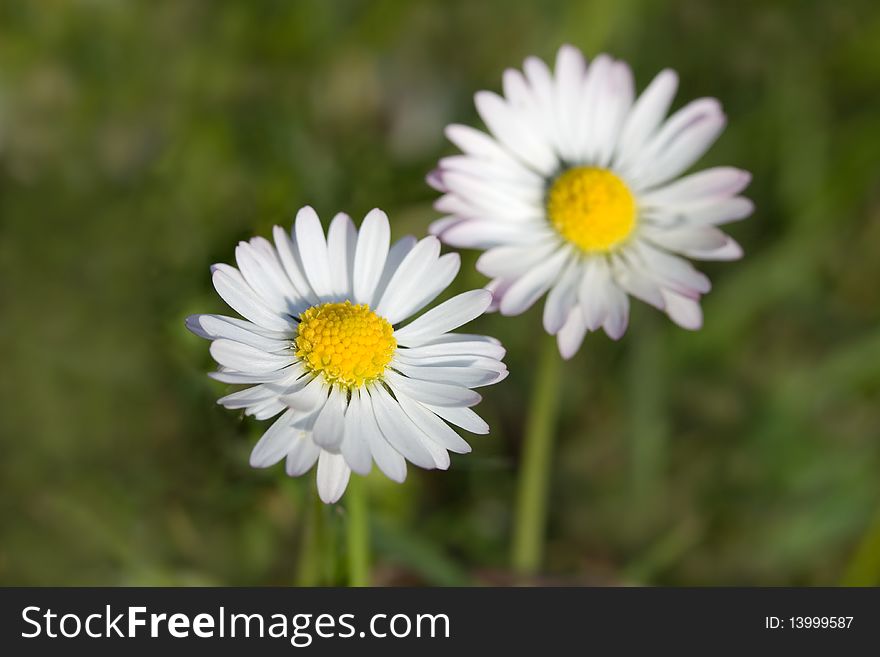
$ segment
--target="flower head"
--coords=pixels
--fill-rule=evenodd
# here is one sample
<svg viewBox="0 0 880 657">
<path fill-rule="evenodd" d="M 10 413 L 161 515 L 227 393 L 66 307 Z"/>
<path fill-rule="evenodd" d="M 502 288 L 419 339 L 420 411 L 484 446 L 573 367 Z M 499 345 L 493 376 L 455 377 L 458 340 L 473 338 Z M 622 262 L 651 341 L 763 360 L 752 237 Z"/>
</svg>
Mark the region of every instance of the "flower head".
<svg viewBox="0 0 880 657">
<path fill-rule="evenodd" d="M 564 45 L 558 52 L 554 73 L 539 58 L 527 58 L 523 72 L 509 68 L 503 76 L 504 97 L 484 90 L 476 94 L 476 106 L 491 135 L 463 125 L 450 125 L 446 134 L 464 153 L 442 159 L 428 181 L 443 194 L 435 207 L 447 215 L 433 224 L 430 231 L 452 246 L 485 250 L 476 265 L 480 272 L 492 278 L 493 306 L 508 316 L 522 313 L 546 293 L 544 328 L 557 337 L 560 353 L 568 359 L 578 351 L 586 332 L 603 328 L 610 337 L 619 339 L 628 327 L 629 295 L 657 307 L 683 328 L 695 330 L 703 324 L 699 298 L 711 288 L 709 280 L 683 257 L 704 260 L 734 260 L 743 255 L 739 245 L 716 226 L 747 217 L 754 210 L 751 201 L 738 195 L 751 181 L 748 172 L 720 166 L 678 178 L 703 155 L 723 130 L 726 120 L 717 99 L 697 99 L 665 118 L 678 85 L 674 71 L 662 70 L 637 99 L 629 65 L 600 54 L 588 65 L 579 49 Z"/>
<path fill-rule="evenodd" d="M 379 210 L 370 211 L 358 232 L 348 215 L 337 214 L 325 235 L 316 213 L 308 206 L 299 211 L 291 235 L 276 225 L 273 244 L 258 236 L 236 248 L 237 268 L 222 263 L 213 267 L 213 283 L 220 296 L 245 319 L 214 315 L 193 315 L 186 320 L 190 331 L 212 341 L 210 352 L 220 366 L 213 379 L 248 386 L 221 398 L 218 403 L 264 420 L 278 416 L 253 449 L 250 460 L 253 467 L 270 467 L 285 458 L 288 475 L 301 476 L 317 462 L 318 491 L 324 502 L 335 502 L 344 492 L 352 470 L 366 475 L 374 463 L 394 481 L 404 481 L 407 460 L 425 469 L 449 467 L 449 451 L 466 454 L 471 448 L 447 422 L 475 433 L 488 433 L 488 425 L 470 409 L 482 399 L 473 388 L 500 382 L 507 374 L 503 347 L 491 337 L 449 332 L 484 313 L 492 299 L 487 290 L 468 291 L 434 307 L 401 328 L 397 325 L 422 310 L 450 285 L 461 265 L 458 254 L 440 255 L 440 242 L 432 235 L 419 241 L 407 236 L 391 245 L 388 217 Z"/>
</svg>

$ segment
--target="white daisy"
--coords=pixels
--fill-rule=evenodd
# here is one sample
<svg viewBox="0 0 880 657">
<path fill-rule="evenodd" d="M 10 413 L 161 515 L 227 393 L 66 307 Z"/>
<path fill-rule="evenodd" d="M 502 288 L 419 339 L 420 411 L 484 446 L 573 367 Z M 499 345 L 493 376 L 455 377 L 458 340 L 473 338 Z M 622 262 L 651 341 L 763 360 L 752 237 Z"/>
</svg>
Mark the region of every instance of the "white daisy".
<svg viewBox="0 0 880 657">
<path fill-rule="evenodd" d="M 317 484 L 321 500 L 332 504 L 344 493 L 351 473 L 368 474 L 373 462 L 390 478 L 401 483 L 406 475 L 406 460 L 426 469 L 449 467 L 449 451 L 466 454 L 471 448 L 446 422 L 475 433 L 488 434 L 488 425 L 471 409 L 482 397 L 471 389 L 501 381 L 507 374 L 501 344 L 491 337 L 449 332 L 481 315 L 491 303 L 491 292 L 478 289 L 455 296 L 400 328 L 399 324 L 421 310 L 447 288 L 458 272 L 461 258 L 455 253 L 440 256 L 440 242 L 432 235 L 419 241 L 407 235 L 389 248 L 390 232 L 387 216 L 379 210 L 370 211 L 358 232 L 348 215 L 336 214 L 325 237 L 319 217 L 309 206 L 299 211 L 291 235 L 276 225 L 273 244 L 258 236 L 236 248 L 237 268 L 223 264 L 213 266 L 213 282 L 218 294 L 245 320 L 217 315 L 195 315 L 186 319 L 189 330 L 212 341 L 210 352 L 221 368 L 210 376 L 225 383 L 250 386 L 221 398 L 218 403 L 261 420 L 279 416 L 254 447 L 249 461 L 253 467 L 269 467 L 286 458 L 286 472 L 293 477 L 303 474 L 317 462 Z"/>
<path fill-rule="evenodd" d="M 677 179 L 715 142 L 726 122 L 719 102 L 711 97 L 695 100 L 665 119 L 677 87 L 677 74 L 668 69 L 661 72 L 636 100 L 632 72 L 626 63 L 601 54 L 588 65 L 579 49 L 564 45 L 558 53 L 554 74 L 536 57 L 526 59 L 523 72 L 509 68 L 503 76 L 504 98 L 487 90 L 476 93 L 476 106 L 491 135 L 463 125 L 449 125 L 446 135 L 465 153 L 442 159 L 428 181 L 443 194 L 435 207 L 447 215 L 433 224 L 430 231 L 452 246 L 486 250 L 476 264 L 480 272 L 492 278 L 493 306 L 506 316 L 522 313 L 547 291 L 543 326 L 557 338 L 561 354 L 568 359 L 578 350 L 586 332 L 601 328 L 616 340 L 626 331 L 630 294 L 666 312 L 675 323 L 693 331 L 703 325 L 699 298 L 711 288 L 708 278 L 680 256 L 704 260 L 733 260 L 742 256 L 741 247 L 716 226 L 747 217 L 754 210 L 751 201 L 738 195 L 751 180 L 747 172 L 725 166 L 708 169 Z"/>
</svg>

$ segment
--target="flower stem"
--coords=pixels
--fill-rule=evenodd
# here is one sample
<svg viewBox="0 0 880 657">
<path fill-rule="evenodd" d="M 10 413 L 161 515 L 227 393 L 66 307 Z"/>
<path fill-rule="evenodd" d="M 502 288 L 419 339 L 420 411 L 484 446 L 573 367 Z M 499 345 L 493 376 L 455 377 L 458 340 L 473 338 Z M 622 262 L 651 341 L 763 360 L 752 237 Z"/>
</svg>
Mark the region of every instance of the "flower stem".
<svg viewBox="0 0 880 657">
<path fill-rule="evenodd" d="M 553 439 L 559 406 L 561 358 L 558 353 L 555 338 L 546 335 L 540 357 L 529 408 L 517 490 L 512 549 L 512 565 L 515 572 L 521 575 L 533 575 L 540 569 L 543 557 L 547 510 L 548 481 L 552 455 Z"/>
<path fill-rule="evenodd" d="M 306 496 L 310 503 L 305 513 L 304 524 L 298 566 L 297 585 L 305 587 L 320 586 L 324 575 L 322 552 L 323 516 L 323 504 L 314 491 Z"/>
<path fill-rule="evenodd" d="M 369 586 L 370 581 L 370 543 L 367 499 L 366 494 L 366 483 L 362 477 L 352 476 L 347 493 L 348 508 L 347 519 L 348 565 L 349 587 L 362 587 Z"/>
</svg>

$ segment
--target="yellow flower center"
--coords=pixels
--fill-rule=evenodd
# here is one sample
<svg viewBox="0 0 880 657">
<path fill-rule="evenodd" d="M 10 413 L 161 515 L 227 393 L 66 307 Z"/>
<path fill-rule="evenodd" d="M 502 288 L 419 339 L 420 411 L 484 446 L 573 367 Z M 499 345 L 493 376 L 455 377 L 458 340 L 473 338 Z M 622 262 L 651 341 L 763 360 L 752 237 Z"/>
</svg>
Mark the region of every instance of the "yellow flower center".
<svg viewBox="0 0 880 657">
<path fill-rule="evenodd" d="M 574 167 L 564 172 L 553 182 L 547 197 L 547 209 L 550 220 L 558 232 L 567 240 L 586 252 L 607 252 L 630 237 L 636 223 L 636 202 L 628 187 L 617 175 L 605 169 L 594 167 Z"/>
<path fill-rule="evenodd" d="M 326 303 L 311 307 L 301 315 L 295 344 L 296 354 L 310 371 L 323 374 L 328 383 L 348 388 L 356 388 L 380 377 L 390 361 L 397 346 L 390 323 L 375 313 L 366 304 L 354 305 L 349 301 L 342 303 Z"/>
</svg>

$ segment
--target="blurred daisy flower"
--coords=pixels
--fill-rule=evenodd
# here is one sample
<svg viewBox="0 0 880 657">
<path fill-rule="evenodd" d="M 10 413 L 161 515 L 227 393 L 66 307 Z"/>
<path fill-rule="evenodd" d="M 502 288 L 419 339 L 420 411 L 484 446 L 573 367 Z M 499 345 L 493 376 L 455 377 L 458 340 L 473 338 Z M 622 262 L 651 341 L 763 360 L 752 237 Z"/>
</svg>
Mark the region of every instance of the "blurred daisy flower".
<svg viewBox="0 0 880 657">
<path fill-rule="evenodd" d="M 717 99 L 698 98 L 665 118 L 677 88 L 677 74 L 671 70 L 661 71 L 637 99 L 630 66 L 603 54 L 588 65 L 579 49 L 564 45 L 558 52 L 554 74 L 539 58 L 527 58 L 523 72 L 509 68 L 503 76 L 504 98 L 487 90 L 476 93 L 476 107 L 492 136 L 463 125 L 449 125 L 446 136 L 465 153 L 442 159 L 428 181 L 443 194 L 435 207 L 447 215 L 433 224 L 430 231 L 452 246 L 485 250 L 477 262 L 478 271 L 492 278 L 493 304 L 503 315 L 521 314 L 547 292 L 543 318 L 545 330 L 556 336 L 560 353 L 568 359 L 578 351 L 586 332 L 603 328 L 612 339 L 619 339 L 627 329 L 630 295 L 664 311 L 677 325 L 694 330 L 703 325 L 699 297 L 710 290 L 710 281 L 683 257 L 702 260 L 734 260 L 743 255 L 739 245 L 716 226 L 747 217 L 754 210 L 751 201 L 738 195 L 751 181 L 748 172 L 721 166 L 678 178 L 707 151 L 725 127 L 725 116 Z"/>
<path fill-rule="evenodd" d="M 379 210 L 370 211 L 358 232 L 348 215 L 336 214 L 325 237 L 318 215 L 308 206 L 298 212 L 292 234 L 275 226 L 274 244 L 258 236 L 236 248 L 237 268 L 223 264 L 213 266 L 213 284 L 220 296 L 245 319 L 207 314 L 188 317 L 187 326 L 193 333 L 212 341 L 210 351 L 220 368 L 210 376 L 222 382 L 249 386 L 219 399 L 221 405 L 264 420 L 278 416 L 255 446 L 249 460 L 253 467 L 269 467 L 285 459 L 289 476 L 305 474 L 316 462 L 319 497 L 328 504 L 337 501 L 346 489 L 351 471 L 368 474 L 374 461 L 385 475 L 400 483 L 406 478 L 406 460 L 425 469 L 449 467 L 449 451 L 466 454 L 471 448 L 446 422 L 476 433 L 488 433 L 488 425 L 471 409 L 482 397 L 471 389 L 501 381 L 507 374 L 500 342 L 489 337 L 449 332 L 481 315 L 491 303 L 491 292 L 478 289 L 455 296 L 400 328 L 399 324 L 420 311 L 448 287 L 458 273 L 461 258 L 455 253 L 440 256 L 440 243 L 433 235 L 420 240 L 405 236 L 391 247 L 388 217 Z"/>
</svg>

